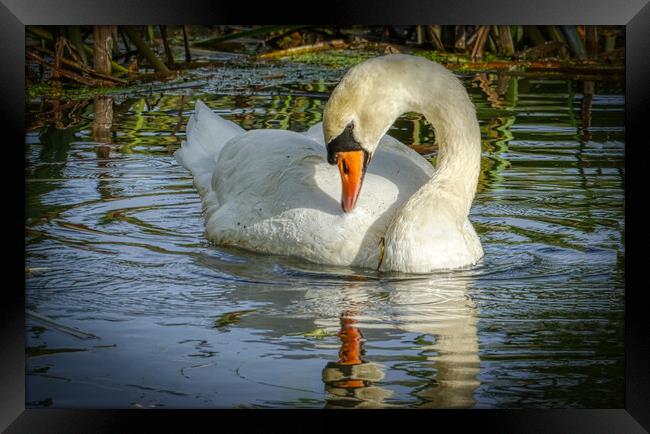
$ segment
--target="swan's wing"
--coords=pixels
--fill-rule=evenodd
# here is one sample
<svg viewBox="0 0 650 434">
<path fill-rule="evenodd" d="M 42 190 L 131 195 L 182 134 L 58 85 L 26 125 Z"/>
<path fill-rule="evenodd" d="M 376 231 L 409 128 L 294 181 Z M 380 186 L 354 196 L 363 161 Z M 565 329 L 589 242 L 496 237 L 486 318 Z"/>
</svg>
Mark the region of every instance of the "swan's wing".
<svg viewBox="0 0 650 434">
<path fill-rule="evenodd" d="M 326 153 L 321 141 L 317 140 L 319 126 L 312 129 L 313 136 L 282 130 L 254 130 L 230 139 L 223 147 L 212 171 L 200 176 L 195 175 L 195 185 L 201 196 L 206 225 L 206 237 L 218 244 L 233 245 L 261 252 L 299 256 L 317 262 L 343 265 L 358 264 L 376 266 L 379 238 L 390 221 L 393 211 L 429 179 L 429 175 L 412 163 L 413 154 L 422 161 L 425 168 L 428 163 L 415 152 L 400 144 L 396 152 L 390 144 L 378 151 L 365 179 L 362 193 L 354 213 L 342 213 L 340 206 L 340 175 L 337 167 L 326 163 Z"/>
<path fill-rule="evenodd" d="M 211 173 L 214 169 L 219 154 L 225 143 L 232 138 L 242 134 L 246 131 L 234 123 L 222 118 L 205 105 L 202 101 L 198 100 L 195 107 L 195 111 L 188 121 L 187 128 L 187 140 L 182 143 L 182 147 L 176 151 L 174 155 L 179 162 L 196 176 L 209 171 Z"/>
<path fill-rule="evenodd" d="M 308 137 L 323 145 L 324 145 L 324 139 L 322 126 L 322 122 L 319 122 L 311 127 L 305 132 L 303 134 Z"/>
<path fill-rule="evenodd" d="M 430 162 L 418 153 L 390 135 L 386 134 L 382 138 L 378 147 L 375 153 L 374 160 L 377 160 L 378 153 L 383 153 L 385 152 L 391 154 L 388 159 L 393 159 L 397 156 L 404 157 L 414 164 L 430 177 L 434 174 L 434 169 Z M 368 166 L 370 171 L 372 166 Z"/>
</svg>

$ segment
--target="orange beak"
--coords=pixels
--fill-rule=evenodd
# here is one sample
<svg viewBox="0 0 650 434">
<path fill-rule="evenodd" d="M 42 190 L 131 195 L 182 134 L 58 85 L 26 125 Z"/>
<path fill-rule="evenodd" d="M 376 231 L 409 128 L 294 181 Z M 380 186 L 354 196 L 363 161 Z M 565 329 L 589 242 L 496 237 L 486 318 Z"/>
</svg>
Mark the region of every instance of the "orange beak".
<svg viewBox="0 0 650 434">
<path fill-rule="evenodd" d="M 365 173 L 366 167 L 366 153 L 362 150 L 357 151 L 337 152 L 337 164 L 339 169 L 342 182 L 342 197 L 341 202 L 343 211 L 348 212 L 352 211 L 356 203 L 361 187 Z"/>
</svg>

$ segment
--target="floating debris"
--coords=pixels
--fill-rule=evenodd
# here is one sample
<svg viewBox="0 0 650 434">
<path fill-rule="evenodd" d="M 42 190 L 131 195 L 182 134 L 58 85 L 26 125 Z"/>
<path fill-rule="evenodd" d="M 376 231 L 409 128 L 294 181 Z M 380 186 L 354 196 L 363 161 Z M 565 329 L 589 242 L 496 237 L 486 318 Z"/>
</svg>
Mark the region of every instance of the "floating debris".
<svg viewBox="0 0 650 434">
<path fill-rule="evenodd" d="M 85 332 L 70 326 L 65 325 L 55 320 L 30 310 L 25 310 L 27 317 L 40 322 L 45 325 L 59 331 L 81 339 L 100 339 L 99 337 L 91 333 Z"/>
<path fill-rule="evenodd" d="M 311 331 L 306 332 L 302 333 L 292 333 L 287 335 L 292 336 L 303 336 L 304 338 L 323 339 L 327 337 L 333 336 L 337 336 L 337 331 L 328 331 L 323 328 L 318 328 Z"/>
<path fill-rule="evenodd" d="M 219 328 L 224 328 L 240 322 L 242 317 L 245 315 L 257 311 L 253 309 L 254 310 L 245 310 L 230 312 L 220 315 L 214 322 L 214 327 Z"/>
</svg>

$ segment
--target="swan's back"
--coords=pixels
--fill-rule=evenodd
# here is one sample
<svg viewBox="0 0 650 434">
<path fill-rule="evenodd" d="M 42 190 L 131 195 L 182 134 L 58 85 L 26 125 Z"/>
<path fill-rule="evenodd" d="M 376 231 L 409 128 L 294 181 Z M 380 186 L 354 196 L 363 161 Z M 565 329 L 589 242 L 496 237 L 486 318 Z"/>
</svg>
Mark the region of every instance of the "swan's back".
<svg viewBox="0 0 650 434">
<path fill-rule="evenodd" d="M 340 176 L 336 167 L 327 163 L 321 123 L 304 133 L 281 130 L 254 130 L 246 132 L 232 122 L 222 119 L 200 102 L 187 127 L 188 140 L 176 154 L 178 161 L 191 171 L 202 201 L 208 238 L 217 244 L 230 245 L 267 253 L 298 256 L 319 263 L 376 267 L 379 239 L 396 210 L 432 176 L 433 168 L 425 159 L 390 136 L 385 136 L 368 169 L 356 208 L 353 213 L 343 213 L 340 204 Z"/>
</svg>

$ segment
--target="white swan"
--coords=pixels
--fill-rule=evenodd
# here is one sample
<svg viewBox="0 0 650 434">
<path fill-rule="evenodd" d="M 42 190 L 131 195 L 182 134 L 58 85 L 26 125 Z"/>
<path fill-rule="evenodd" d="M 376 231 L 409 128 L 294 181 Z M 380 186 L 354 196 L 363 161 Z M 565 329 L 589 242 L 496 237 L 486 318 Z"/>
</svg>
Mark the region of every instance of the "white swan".
<svg viewBox="0 0 650 434">
<path fill-rule="evenodd" d="M 221 118 L 199 101 L 187 127 L 187 140 L 175 154 L 177 160 L 193 173 L 195 185 L 201 197 L 206 223 L 206 235 L 214 243 L 274 254 L 298 256 L 317 263 L 416 273 L 474 265 L 483 255 L 480 241 L 468 218 L 479 175 L 481 150 L 480 133 L 474 107 L 461 82 L 443 66 L 420 57 L 404 55 L 389 55 L 368 60 L 350 69 L 333 92 L 324 110 L 324 121 L 303 133 L 280 130 L 254 130 L 246 132 L 234 123 Z M 436 169 L 423 157 L 385 133 L 396 119 L 405 112 L 421 112 L 434 127 L 439 147 Z"/>
</svg>

